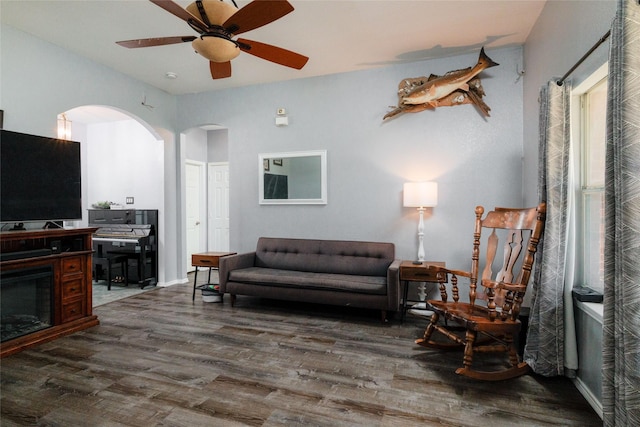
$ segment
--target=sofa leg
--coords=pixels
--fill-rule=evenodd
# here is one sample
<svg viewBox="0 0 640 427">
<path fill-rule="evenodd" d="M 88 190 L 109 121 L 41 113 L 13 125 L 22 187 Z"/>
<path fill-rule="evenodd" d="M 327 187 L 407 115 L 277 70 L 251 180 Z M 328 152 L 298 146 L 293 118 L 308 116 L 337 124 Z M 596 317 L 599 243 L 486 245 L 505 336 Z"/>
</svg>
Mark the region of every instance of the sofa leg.
<svg viewBox="0 0 640 427">
<path fill-rule="evenodd" d="M 236 299 L 236 295 L 234 294 L 230 294 L 230 302 L 232 307 L 234 306 Z"/>
<path fill-rule="evenodd" d="M 388 321 L 387 315 L 387 311 L 385 310 L 381 310 L 381 319 L 382 323 L 387 323 Z"/>
</svg>

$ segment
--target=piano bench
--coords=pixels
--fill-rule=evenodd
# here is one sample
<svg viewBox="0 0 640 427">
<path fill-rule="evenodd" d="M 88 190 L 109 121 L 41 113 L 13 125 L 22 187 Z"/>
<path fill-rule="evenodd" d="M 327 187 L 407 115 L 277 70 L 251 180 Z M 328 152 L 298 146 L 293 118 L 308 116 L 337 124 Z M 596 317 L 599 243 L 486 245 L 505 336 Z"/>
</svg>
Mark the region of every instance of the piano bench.
<svg viewBox="0 0 640 427">
<path fill-rule="evenodd" d="M 111 290 L 112 278 L 112 268 L 114 264 L 120 264 L 120 268 L 124 277 L 124 282 L 125 286 L 128 286 L 129 279 L 128 278 L 128 256 L 123 254 L 113 254 L 107 253 L 100 256 L 94 253 L 92 259 L 94 266 L 94 270 L 95 280 L 98 281 L 98 266 L 102 269 L 106 269 L 107 273 L 107 278 L 108 290 Z"/>
</svg>

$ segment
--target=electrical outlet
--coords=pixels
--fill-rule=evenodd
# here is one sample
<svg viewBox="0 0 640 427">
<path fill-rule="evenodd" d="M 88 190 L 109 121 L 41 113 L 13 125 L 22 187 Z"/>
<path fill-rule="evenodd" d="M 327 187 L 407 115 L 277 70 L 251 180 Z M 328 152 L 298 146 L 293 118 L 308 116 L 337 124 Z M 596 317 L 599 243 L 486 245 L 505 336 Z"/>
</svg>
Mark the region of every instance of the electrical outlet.
<svg viewBox="0 0 640 427">
<path fill-rule="evenodd" d="M 126 204 L 134 204 L 134 197 L 126 197 Z"/>
</svg>

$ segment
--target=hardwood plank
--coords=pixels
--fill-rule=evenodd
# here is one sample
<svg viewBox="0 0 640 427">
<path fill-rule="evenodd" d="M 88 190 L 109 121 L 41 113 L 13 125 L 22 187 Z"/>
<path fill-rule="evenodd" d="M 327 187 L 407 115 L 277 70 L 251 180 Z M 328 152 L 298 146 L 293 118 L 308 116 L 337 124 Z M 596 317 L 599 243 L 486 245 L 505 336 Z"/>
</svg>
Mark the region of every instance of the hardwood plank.
<svg viewBox="0 0 640 427">
<path fill-rule="evenodd" d="M 100 325 L 4 358 L 0 367 L 0 425 L 56 425 L 197 426 L 201 425 L 256 426 L 304 425 L 325 426 L 406 426 L 413 425 L 476 426 L 480 422 L 494 426 L 543 426 L 547 425 L 598 426 L 602 422 L 567 378 L 542 378 L 532 374 L 497 384 L 477 381 L 455 375 L 454 371 L 461 363 L 462 353 L 429 350 L 415 345 L 413 340 L 424 332 L 425 320 L 409 316 L 402 325 L 397 320 L 381 325 L 378 311 L 308 304 L 297 304 L 239 296 L 235 307 L 220 304 L 191 301 L 192 283 L 154 290 L 95 308 Z"/>
</svg>

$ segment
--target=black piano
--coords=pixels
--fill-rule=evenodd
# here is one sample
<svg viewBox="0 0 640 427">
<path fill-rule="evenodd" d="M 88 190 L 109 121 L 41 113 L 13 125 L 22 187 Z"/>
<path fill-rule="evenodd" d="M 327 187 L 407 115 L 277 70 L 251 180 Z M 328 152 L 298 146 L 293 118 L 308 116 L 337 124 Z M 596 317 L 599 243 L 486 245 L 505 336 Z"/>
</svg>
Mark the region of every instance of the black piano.
<svg viewBox="0 0 640 427">
<path fill-rule="evenodd" d="M 157 238 L 157 228 L 158 210 L 142 210 L 130 209 L 128 210 L 89 210 L 89 227 L 99 227 L 93 236 L 93 246 L 94 256 L 102 258 L 110 254 L 126 255 L 128 260 L 127 266 L 130 283 L 138 283 L 141 288 L 150 285 L 157 285 L 157 269 L 158 261 Z"/>
</svg>

